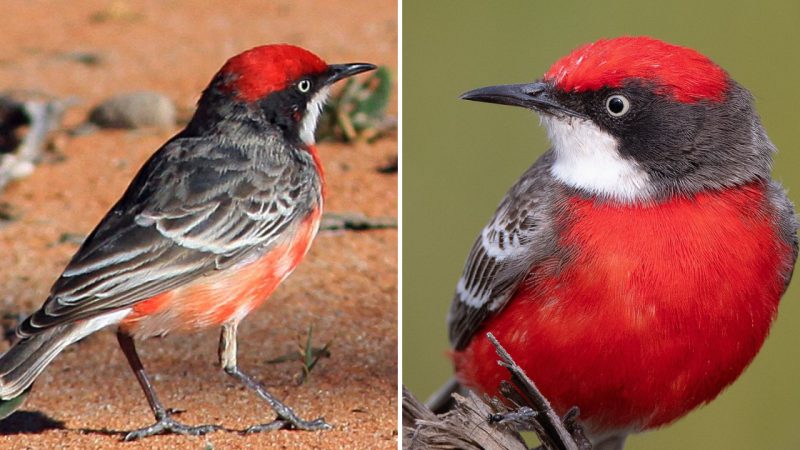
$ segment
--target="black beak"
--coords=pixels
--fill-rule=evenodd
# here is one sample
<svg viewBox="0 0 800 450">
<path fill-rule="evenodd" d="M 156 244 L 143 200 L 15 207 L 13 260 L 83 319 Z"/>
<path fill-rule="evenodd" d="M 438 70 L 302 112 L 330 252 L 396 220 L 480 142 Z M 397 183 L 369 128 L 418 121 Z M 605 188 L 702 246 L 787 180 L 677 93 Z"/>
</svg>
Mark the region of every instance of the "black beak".
<svg viewBox="0 0 800 450">
<path fill-rule="evenodd" d="M 365 63 L 352 63 L 348 64 L 336 64 L 328 66 L 327 76 L 324 81 L 324 85 L 330 85 L 342 79 L 364 72 L 376 69 L 376 65 Z"/>
<path fill-rule="evenodd" d="M 469 91 L 461 95 L 460 99 L 483 102 L 523 107 L 547 114 L 556 115 L 565 115 L 583 118 L 587 118 L 587 116 L 564 106 L 556 100 L 552 94 L 552 86 L 544 82 L 535 82 L 528 84 L 498 85 L 481 88 Z"/>
</svg>

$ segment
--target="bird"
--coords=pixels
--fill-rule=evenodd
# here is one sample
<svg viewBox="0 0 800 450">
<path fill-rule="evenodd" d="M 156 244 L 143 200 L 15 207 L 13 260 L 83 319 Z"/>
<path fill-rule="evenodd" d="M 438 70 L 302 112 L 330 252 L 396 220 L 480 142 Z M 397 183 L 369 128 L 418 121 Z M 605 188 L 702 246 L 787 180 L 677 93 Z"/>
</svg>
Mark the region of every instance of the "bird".
<svg viewBox="0 0 800 450">
<path fill-rule="evenodd" d="M 580 408 L 579 422 L 596 450 L 622 449 L 627 435 L 667 425 L 711 400 L 737 379 L 758 353 L 777 314 L 778 304 L 790 281 L 798 253 L 797 222 L 793 206 L 780 184 L 770 177 L 775 148 L 762 125 L 751 94 L 711 59 L 692 49 L 645 36 L 623 36 L 587 43 L 558 60 L 536 82 L 485 87 L 463 93 L 461 99 L 522 107 L 538 114 L 552 144 L 509 190 L 471 248 L 446 317 L 455 376 L 428 404 L 440 408 L 451 390 L 466 388 L 496 396 L 501 382 L 509 378 L 486 335 L 491 332 L 562 416 L 573 406 Z"/>
<path fill-rule="evenodd" d="M 157 422 L 124 435 L 126 441 L 164 433 L 200 435 L 220 429 L 217 425 L 189 426 L 176 421 L 159 400 L 136 350 L 135 341 L 178 332 L 190 332 L 220 326 L 219 361 L 224 371 L 258 394 L 278 415 L 274 421 L 249 427 L 247 433 L 277 429 L 321 430 L 331 428 L 323 419 L 303 420 L 237 365 L 237 329 L 240 322 L 269 296 L 306 255 L 319 228 L 325 193 L 323 168 L 315 146 L 314 131 L 333 82 L 376 68 L 368 63 L 329 64 L 310 51 L 287 43 L 254 47 L 228 59 L 203 92 L 188 126 L 170 139 L 147 160 L 123 194 L 84 241 L 52 287 L 44 304 L 17 327 L 18 341 L 0 357 L 0 401 L 7 405 L 6 416 L 19 407 L 39 374 L 65 347 L 107 326 L 115 325 L 118 342 L 145 395 Z"/>
</svg>

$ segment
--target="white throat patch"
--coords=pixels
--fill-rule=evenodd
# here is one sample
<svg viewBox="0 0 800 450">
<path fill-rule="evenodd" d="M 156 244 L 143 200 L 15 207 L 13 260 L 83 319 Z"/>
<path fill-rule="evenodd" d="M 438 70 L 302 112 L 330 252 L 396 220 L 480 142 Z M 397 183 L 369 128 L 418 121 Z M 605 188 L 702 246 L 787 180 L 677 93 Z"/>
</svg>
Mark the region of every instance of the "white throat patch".
<svg viewBox="0 0 800 450">
<path fill-rule="evenodd" d="M 318 123 L 319 117 L 329 94 L 330 88 L 326 86 L 318 91 L 311 99 L 307 105 L 306 111 L 302 119 L 300 126 L 299 135 L 302 141 L 307 145 L 311 145 L 315 143 L 315 131 Z"/>
<path fill-rule="evenodd" d="M 556 117 L 543 114 L 542 119 L 556 154 L 555 160 L 551 168 L 551 174 L 560 181 L 570 186 L 588 191 L 594 194 L 625 201 L 647 198 L 650 193 L 650 182 L 648 174 L 634 161 L 622 157 L 618 150 L 618 142 L 613 136 L 601 129 L 589 120 L 573 117 Z"/>
</svg>

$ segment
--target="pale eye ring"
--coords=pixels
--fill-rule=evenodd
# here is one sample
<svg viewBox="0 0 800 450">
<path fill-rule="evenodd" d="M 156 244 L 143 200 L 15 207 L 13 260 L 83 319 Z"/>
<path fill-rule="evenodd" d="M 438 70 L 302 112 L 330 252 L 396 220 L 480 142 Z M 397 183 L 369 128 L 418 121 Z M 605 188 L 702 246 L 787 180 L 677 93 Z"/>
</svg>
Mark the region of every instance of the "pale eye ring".
<svg viewBox="0 0 800 450">
<path fill-rule="evenodd" d="M 626 97 L 622 95 L 616 94 L 617 95 L 612 95 L 607 98 L 605 104 L 607 112 L 613 117 L 620 117 L 626 114 L 630 109 L 630 101 Z"/>
<path fill-rule="evenodd" d="M 311 81 L 307 80 L 302 80 L 298 82 L 297 87 L 298 90 L 303 93 L 308 93 L 311 89 Z"/>
</svg>

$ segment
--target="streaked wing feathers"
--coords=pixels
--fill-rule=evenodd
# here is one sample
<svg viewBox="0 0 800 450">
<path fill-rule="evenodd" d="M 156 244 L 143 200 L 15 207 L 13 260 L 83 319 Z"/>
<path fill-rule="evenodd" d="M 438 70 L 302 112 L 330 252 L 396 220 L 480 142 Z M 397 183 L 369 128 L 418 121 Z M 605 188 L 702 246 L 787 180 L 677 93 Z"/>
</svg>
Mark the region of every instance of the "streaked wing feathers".
<svg viewBox="0 0 800 450">
<path fill-rule="evenodd" d="M 461 350 L 467 345 L 484 320 L 503 308 L 533 266 L 553 252 L 551 212 L 552 179 L 549 174 L 552 155 L 549 151 L 539 159 L 520 179 L 505 196 L 490 222 L 486 225 L 473 245 L 458 283 L 448 316 L 448 325 L 451 344 L 455 350 Z"/>
<path fill-rule="evenodd" d="M 178 136 L 156 153 L 139 173 L 123 197 L 104 218 L 83 244 L 55 284 L 45 305 L 20 326 L 20 334 L 31 334 L 49 327 L 131 305 L 182 285 L 210 271 L 228 267 L 268 249 L 286 229 L 317 206 L 321 193 L 320 183 L 310 156 L 299 150 L 273 147 L 278 143 L 265 138 L 261 150 L 224 144 L 212 138 L 182 138 Z M 256 157 L 247 153 L 259 152 Z"/>
</svg>

